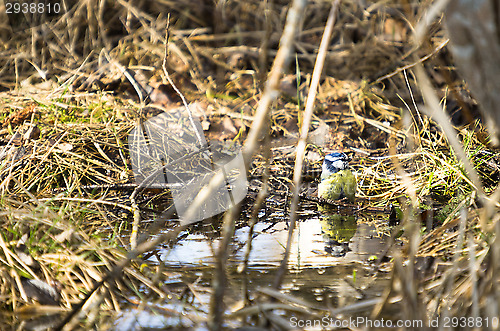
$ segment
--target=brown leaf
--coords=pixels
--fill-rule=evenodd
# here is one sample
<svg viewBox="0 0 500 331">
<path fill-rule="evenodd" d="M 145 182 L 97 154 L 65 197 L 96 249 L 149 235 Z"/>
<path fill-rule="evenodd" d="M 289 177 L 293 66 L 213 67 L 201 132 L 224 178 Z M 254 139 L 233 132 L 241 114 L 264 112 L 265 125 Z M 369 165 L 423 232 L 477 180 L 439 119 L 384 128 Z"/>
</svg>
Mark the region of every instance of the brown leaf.
<svg viewBox="0 0 500 331">
<path fill-rule="evenodd" d="M 26 140 L 35 140 L 39 139 L 40 135 L 40 129 L 35 125 L 30 125 L 24 134 L 23 138 Z"/>
<path fill-rule="evenodd" d="M 36 113 L 35 106 L 37 105 L 33 103 L 23 109 L 16 111 L 12 113 L 6 118 L 2 124 L 3 127 L 7 127 L 10 123 L 11 126 L 16 126 L 21 124 L 26 120 L 30 118 L 32 114 Z"/>
</svg>

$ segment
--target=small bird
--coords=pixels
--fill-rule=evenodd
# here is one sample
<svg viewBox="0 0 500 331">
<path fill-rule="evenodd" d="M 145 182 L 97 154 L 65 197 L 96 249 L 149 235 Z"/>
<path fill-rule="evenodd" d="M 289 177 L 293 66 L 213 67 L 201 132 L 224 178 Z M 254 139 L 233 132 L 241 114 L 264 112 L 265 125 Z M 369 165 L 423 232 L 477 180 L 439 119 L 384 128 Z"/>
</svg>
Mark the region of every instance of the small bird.
<svg viewBox="0 0 500 331">
<path fill-rule="evenodd" d="M 318 186 L 318 197 L 326 199 L 335 200 L 347 197 L 352 202 L 354 202 L 356 189 L 357 185 L 355 176 L 349 168 L 348 157 L 345 153 L 334 152 L 326 155 L 322 166 L 321 182 Z"/>
</svg>

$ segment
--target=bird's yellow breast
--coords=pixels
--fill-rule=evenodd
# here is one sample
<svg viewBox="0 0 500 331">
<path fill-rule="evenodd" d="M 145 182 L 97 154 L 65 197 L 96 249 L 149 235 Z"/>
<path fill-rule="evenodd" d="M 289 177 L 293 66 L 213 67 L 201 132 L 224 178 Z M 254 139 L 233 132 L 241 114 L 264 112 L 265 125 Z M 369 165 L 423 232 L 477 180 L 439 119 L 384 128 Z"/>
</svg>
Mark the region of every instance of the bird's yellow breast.
<svg viewBox="0 0 500 331">
<path fill-rule="evenodd" d="M 335 200 L 347 197 L 350 201 L 354 202 L 355 198 L 355 194 L 357 186 L 356 179 L 354 175 L 350 169 L 344 169 L 346 170 L 341 170 L 331 175 L 327 178 L 321 181 L 318 187 L 318 197 L 326 199 Z"/>
</svg>

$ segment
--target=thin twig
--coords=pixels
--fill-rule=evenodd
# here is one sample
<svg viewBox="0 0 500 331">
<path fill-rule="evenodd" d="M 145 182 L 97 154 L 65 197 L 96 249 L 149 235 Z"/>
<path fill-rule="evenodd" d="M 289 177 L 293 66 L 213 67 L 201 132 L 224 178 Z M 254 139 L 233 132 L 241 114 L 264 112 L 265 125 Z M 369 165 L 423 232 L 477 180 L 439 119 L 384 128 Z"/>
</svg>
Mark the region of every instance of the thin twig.
<svg viewBox="0 0 500 331">
<path fill-rule="evenodd" d="M 275 279 L 274 286 L 278 290 L 280 287 L 287 267 L 297 215 L 299 199 L 299 193 L 301 181 L 304 156 L 307 143 L 307 137 L 314 107 L 318 87 L 328 47 L 332 33 L 338 7 L 341 0 L 336 0 L 333 4 L 330 11 L 319 49 L 312 77 L 306 105 L 304 112 L 300 138 L 296 150 L 296 156 L 293 180 L 294 184 L 290 215 L 290 224 L 287 243 L 284 257 L 279 268 Z"/>
<path fill-rule="evenodd" d="M 284 30 L 281 39 L 280 46 L 267 81 L 265 89 L 257 110 L 256 115 L 244 147 L 243 154 L 245 164 L 247 168 L 251 161 L 251 157 L 257 148 L 259 139 L 261 137 L 272 102 L 278 97 L 279 80 L 283 71 L 287 66 L 290 60 L 290 55 L 293 45 L 293 41 L 297 33 L 301 15 L 305 6 L 306 0 L 294 0 L 289 10 Z M 214 293 L 212 297 L 210 320 L 209 327 L 213 330 L 220 330 L 222 326 L 222 317 L 223 309 L 222 304 L 224 284 L 223 266 L 227 257 L 225 252 L 228 242 L 223 239 L 220 248 L 217 261 L 218 265 L 216 269 L 217 274 L 214 277 Z M 226 215 L 224 230 L 228 235 L 234 227 L 234 217 Z M 195 200 L 191 205 L 186 213 L 197 208 L 196 203 L 198 200 L 207 199 L 202 196 L 208 194 L 211 190 L 201 190 Z M 215 176 L 208 185 L 217 187 L 217 181 L 222 181 L 221 176 Z M 228 214 L 232 214 L 236 208 L 232 208 Z"/>
<path fill-rule="evenodd" d="M 253 206 L 252 211 L 247 239 L 246 249 L 244 257 L 242 274 L 245 274 L 248 268 L 248 264 L 252 247 L 253 235 L 255 226 L 259 218 L 259 214 L 261 207 L 268 195 L 269 182 L 268 182 L 270 174 L 271 152 L 270 143 L 271 121 L 269 120 L 264 142 L 263 156 L 265 161 L 264 166 L 264 172 L 262 178 L 262 186 L 259 191 L 255 202 Z M 249 305 L 250 301 L 248 290 L 248 286 L 247 277 L 244 277 L 243 292 L 245 300 L 245 304 Z M 269 112 L 268 115 L 270 117 Z"/>
<path fill-rule="evenodd" d="M 182 100 L 184 106 L 186 110 L 189 117 L 190 122 L 197 137 L 200 148 L 204 147 L 206 145 L 205 141 L 201 136 L 198 128 L 195 123 L 192 113 L 186 100 L 184 96 L 177 87 L 171 78 L 166 68 L 166 63 L 168 55 L 169 35 L 170 14 L 168 14 L 167 19 L 166 33 L 165 42 L 165 52 L 163 60 L 162 67 L 164 73 L 168 81 L 172 87 Z"/>
<path fill-rule="evenodd" d="M 450 39 L 446 39 L 440 44 L 430 53 L 426 55 L 414 62 L 399 68 L 390 73 L 380 77 L 373 82 L 373 84 L 377 84 L 386 79 L 390 78 L 419 64 L 424 62 L 434 55 L 436 54 L 448 44 L 449 40 Z"/>
</svg>

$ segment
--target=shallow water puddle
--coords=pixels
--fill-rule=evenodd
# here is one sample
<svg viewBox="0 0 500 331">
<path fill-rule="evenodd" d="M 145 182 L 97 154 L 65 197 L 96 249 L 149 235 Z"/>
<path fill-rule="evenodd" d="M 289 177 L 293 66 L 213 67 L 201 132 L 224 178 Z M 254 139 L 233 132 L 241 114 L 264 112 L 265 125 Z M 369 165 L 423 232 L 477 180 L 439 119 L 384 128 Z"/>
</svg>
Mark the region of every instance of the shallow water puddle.
<svg viewBox="0 0 500 331">
<path fill-rule="evenodd" d="M 379 296 L 389 281 L 387 274 L 377 271 L 372 262 L 383 255 L 386 249 L 386 236 L 378 232 L 373 222 L 335 214 L 334 216 L 315 215 L 311 218 L 297 222 L 289 262 L 289 273 L 285 276 L 282 287 L 282 292 L 309 303 L 313 306 L 338 308 L 355 303 L 360 299 L 367 299 Z M 171 289 L 184 287 L 188 284 L 191 291 L 196 294 L 189 305 L 180 308 L 165 301 L 165 307 L 170 313 L 154 317 L 158 312 L 158 307 L 149 311 L 131 309 L 122 313 L 115 326 L 129 328 L 140 327 L 175 327 L 181 325 L 194 328 L 208 311 L 213 273 L 214 251 L 221 239 L 198 233 L 184 233 L 184 238 L 179 240 L 173 248 L 161 248 L 149 260 L 151 264 L 161 263 L 172 275 L 169 282 Z M 238 272 L 243 263 L 248 239 L 249 226 L 242 226 L 236 230 L 231 248 L 231 253 L 228 263 L 228 282 L 226 290 L 226 303 L 229 311 L 235 311 L 242 307 L 245 286 L 252 297 L 258 294 L 260 288 L 269 288 L 273 282 L 284 254 L 288 232 L 287 222 L 260 222 L 255 225 L 247 272 L 243 273 Z M 369 313 L 360 311 L 361 316 Z"/>
<path fill-rule="evenodd" d="M 357 228 L 352 227 L 346 230 L 342 228 L 336 228 L 337 232 L 344 230 L 353 232 L 352 238 L 347 239 L 350 250 L 346 252 L 344 256 L 334 256 L 325 249 L 331 246 L 331 237 L 326 234 L 319 219 L 315 218 L 298 222 L 294 235 L 288 267 L 301 269 L 307 267 L 325 267 L 352 262 L 363 262 L 384 251 L 385 247 L 384 237 L 377 232 L 375 226 L 364 223 L 357 224 Z M 252 249 L 249 259 L 249 267 L 276 267 L 281 263 L 285 249 L 288 232 L 288 225 L 284 222 L 274 224 L 260 223 L 255 225 L 252 245 Z M 179 241 L 173 249 L 160 250 L 159 255 L 161 260 L 165 265 L 175 267 L 200 266 L 210 266 L 213 262 L 213 252 L 219 240 L 213 240 L 201 234 L 190 234 L 185 238 Z M 243 263 L 246 248 L 245 244 L 248 238 L 249 226 L 236 230 L 233 247 L 235 251 L 229 261 L 233 263 Z"/>
</svg>

